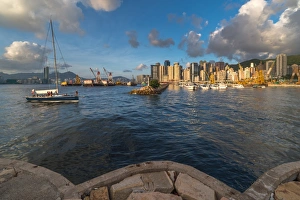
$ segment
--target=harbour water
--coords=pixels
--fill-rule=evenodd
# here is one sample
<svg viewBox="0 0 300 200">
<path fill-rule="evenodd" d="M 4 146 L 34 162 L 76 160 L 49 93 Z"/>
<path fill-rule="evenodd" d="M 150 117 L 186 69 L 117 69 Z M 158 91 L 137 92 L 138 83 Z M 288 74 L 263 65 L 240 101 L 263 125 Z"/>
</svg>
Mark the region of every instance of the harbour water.
<svg viewBox="0 0 300 200">
<path fill-rule="evenodd" d="M 266 171 L 283 163 L 296 161 L 300 161 L 300 109 L 299 105 L 300 93 L 300 87 L 268 87 L 264 89 L 245 88 L 241 89 L 228 88 L 227 90 L 190 91 L 175 85 L 170 85 L 161 95 L 146 96 L 132 95 L 128 92 L 136 87 L 123 86 L 103 87 L 67 87 L 61 88 L 62 93 L 70 93 L 79 92 L 80 102 L 73 104 L 42 104 L 26 102 L 25 96 L 30 94 L 32 89 L 44 88 L 46 85 L 0 85 L 0 157 L 5 158 L 22 160 L 45 167 L 61 174 L 75 184 L 80 183 L 113 170 L 132 164 L 148 161 L 169 160 L 192 166 L 222 181 L 228 185 L 242 192 L 246 189 L 261 175 Z"/>
</svg>

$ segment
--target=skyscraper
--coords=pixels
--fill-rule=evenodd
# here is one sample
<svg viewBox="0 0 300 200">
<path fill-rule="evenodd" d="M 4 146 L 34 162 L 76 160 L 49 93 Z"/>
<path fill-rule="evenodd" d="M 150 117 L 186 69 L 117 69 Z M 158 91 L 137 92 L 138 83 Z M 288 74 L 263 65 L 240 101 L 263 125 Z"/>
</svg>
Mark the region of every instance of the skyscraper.
<svg viewBox="0 0 300 200">
<path fill-rule="evenodd" d="M 44 84 L 48 84 L 49 82 L 49 67 L 47 66 L 48 67 L 44 67 L 44 73 L 43 82 Z"/>
<path fill-rule="evenodd" d="M 286 76 L 287 74 L 287 58 L 286 54 L 280 54 L 276 56 L 276 73 L 277 77 L 279 77 Z"/>
<path fill-rule="evenodd" d="M 197 64 L 199 63 L 194 62 L 190 64 L 190 72 L 191 70 L 190 75 L 191 76 L 190 79 L 192 82 L 199 81 L 200 69 L 199 65 Z"/>
<path fill-rule="evenodd" d="M 152 79 L 160 80 L 159 79 L 159 69 L 160 63 L 156 63 L 155 65 L 151 65 L 151 75 Z"/>
<path fill-rule="evenodd" d="M 164 63 L 164 70 L 165 74 L 163 75 L 168 75 L 168 66 L 170 66 L 170 61 L 169 60 L 165 60 Z"/>
</svg>

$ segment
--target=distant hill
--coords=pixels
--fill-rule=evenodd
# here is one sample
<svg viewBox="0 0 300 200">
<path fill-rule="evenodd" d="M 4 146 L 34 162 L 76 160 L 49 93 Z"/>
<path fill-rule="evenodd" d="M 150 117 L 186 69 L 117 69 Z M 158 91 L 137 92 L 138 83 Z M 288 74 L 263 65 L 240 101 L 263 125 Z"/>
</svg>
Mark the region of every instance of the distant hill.
<svg viewBox="0 0 300 200">
<path fill-rule="evenodd" d="M 6 74 L 2 72 L 0 72 L 0 77 L 5 80 L 8 79 L 26 79 L 34 77 L 39 77 L 37 78 L 43 79 L 43 73 L 22 73 L 10 74 Z M 63 73 L 59 73 L 59 77 L 61 80 L 68 79 L 74 79 L 76 76 L 77 75 L 72 72 L 67 72 Z M 50 73 L 48 78 L 55 79 L 55 73 Z"/>
<path fill-rule="evenodd" d="M 246 67 L 250 67 L 251 63 L 254 63 L 255 66 L 259 65 L 261 61 L 263 65 L 264 63 L 265 65 L 266 61 L 272 60 L 276 60 L 276 58 L 273 59 L 268 59 L 264 60 L 254 59 L 248 60 L 240 63 L 244 68 Z M 295 64 L 300 65 L 300 55 L 289 55 L 291 56 L 287 56 L 287 65 L 291 65 Z M 238 63 L 236 64 L 230 64 L 230 68 L 231 66 L 234 70 L 238 70 L 239 68 Z"/>
<path fill-rule="evenodd" d="M 2 72 L 0 72 L 0 77 L 2 80 L 13 79 L 27 79 L 35 77 L 38 77 L 39 79 L 43 79 L 43 73 L 22 73 L 10 74 L 6 74 Z M 75 73 L 68 71 L 70 72 L 59 73 L 58 75 L 61 80 L 66 80 L 64 79 L 70 80 L 75 79 L 76 75 Z M 113 77 L 114 80 L 129 81 L 129 79 L 122 76 L 116 76 L 118 77 Z M 49 76 L 50 79 L 55 79 L 55 73 L 50 73 Z M 82 79 L 80 80 L 85 80 L 86 78 L 79 77 Z"/>
</svg>

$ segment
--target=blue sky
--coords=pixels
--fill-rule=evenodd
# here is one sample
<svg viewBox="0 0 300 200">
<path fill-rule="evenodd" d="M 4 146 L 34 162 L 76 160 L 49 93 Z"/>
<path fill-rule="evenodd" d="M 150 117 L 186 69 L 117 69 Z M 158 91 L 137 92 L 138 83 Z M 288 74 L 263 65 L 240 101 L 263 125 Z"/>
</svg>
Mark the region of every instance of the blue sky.
<svg viewBox="0 0 300 200">
<path fill-rule="evenodd" d="M 262 59 L 273 58 L 280 53 L 291 55 L 300 54 L 300 0 L 213 0 L 207 1 L 191 0 L 71 0 L 0 0 L 0 72 L 8 73 L 27 72 L 42 72 L 43 65 L 41 59 L 50 17 L 52 18 L 56 35 L 64 60 L 70 66 L 66 68 L 60 68 L 60 72 L 72 71 L 82 77 L 93 78 L 90 68 L 100 71 L 104 77 L 103 66 L 115 76 L 124 76 L 129 78 L 133 75 L 144 74 L 150 74 L 150 65 L 158 62 L 162 63 L 166 60 L 170 60 L 171 64 L 178 62 L 185 68 L 189 62 L 210 61 L 222 61 L 234 64 L 238 62 L 254 58 Z"/>
</svg>

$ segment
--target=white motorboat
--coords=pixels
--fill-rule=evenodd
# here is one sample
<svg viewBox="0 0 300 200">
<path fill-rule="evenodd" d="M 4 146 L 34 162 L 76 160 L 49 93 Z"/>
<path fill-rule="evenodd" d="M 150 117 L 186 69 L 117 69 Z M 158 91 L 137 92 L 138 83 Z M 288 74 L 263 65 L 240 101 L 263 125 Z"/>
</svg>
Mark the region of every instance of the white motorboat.
<svg viewBox="0 0 300 200">
<path fill-rule="evenodd" d="M 227 84 L 223 83 L 219 83 L 218 85 L 218 89 L 227 89 Z"/>
<path fill-rule="evenodd" d="M 241 84 L 233 84 L 233 86 L 231 87 L 236 88 L 243 88 L 245 87 Z"/>
<path fill-rule="evenodd" d="M 203 90 L 209 90 L 210 89 L 210 85 L 208 84 L 200 84 L 200 88 Z"/>
</svg>

